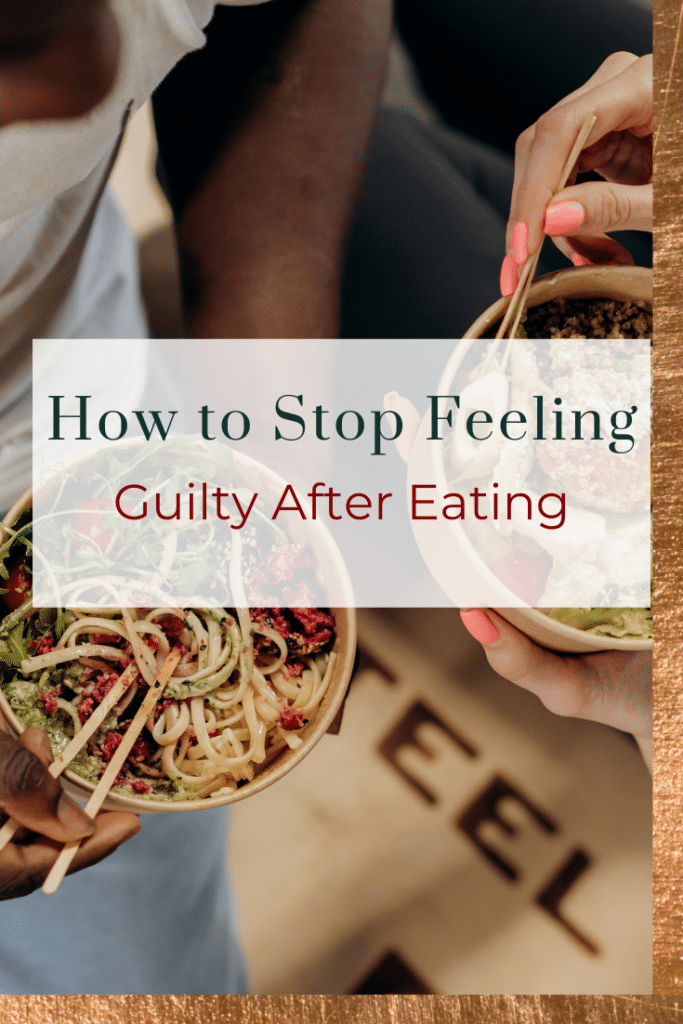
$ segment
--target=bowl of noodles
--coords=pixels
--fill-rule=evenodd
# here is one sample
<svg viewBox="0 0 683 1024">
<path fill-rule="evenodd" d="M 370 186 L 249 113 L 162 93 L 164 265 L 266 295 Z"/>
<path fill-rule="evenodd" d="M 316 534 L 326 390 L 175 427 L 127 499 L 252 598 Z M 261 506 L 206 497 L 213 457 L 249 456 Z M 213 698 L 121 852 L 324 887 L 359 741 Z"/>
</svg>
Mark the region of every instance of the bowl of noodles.
<svg viewBox="0 0 683 1024">
<path fill-rule="evenodd" d="M 183 656 L 108 795 L 104 807 L 143 813 L 188 811 L 231 803 L 262 791 L 296 766 L 322 737 L 339 714 L 352 675 L 356 645 L 356 629 L 351 586 L 338 549 L 322 524 L 316 531 L 315 552 L 302 552 L 301 544 L 279 544 L 248 576 L 245 584 L 264 598 L 264 606 L 238 608 L 149 606 L 110 608 L 34 608 L 31 603 L 32 491 L 28 492 L 13 506 L 0 527 L 0 701 L 0 710 L 17 735 L 30 725 L 45 728 L 57 757 L 126 670 L 133 681 L 62 777 L 65 788 L 77 798 L 88 799 L 115 752 L 128 724 L 171 647 L 180 643 Z M 311 603 L 318 561 L 325 560 L 345 589 L 344 607 L 316 607 Z M 277 489 L 279 478 L 262 466 L 261 481 Z M 302 587 L 303 600 L 296 600 L 296 586 Z M 293 603 L 285 607 L 283 595 Z"/>
</svg>

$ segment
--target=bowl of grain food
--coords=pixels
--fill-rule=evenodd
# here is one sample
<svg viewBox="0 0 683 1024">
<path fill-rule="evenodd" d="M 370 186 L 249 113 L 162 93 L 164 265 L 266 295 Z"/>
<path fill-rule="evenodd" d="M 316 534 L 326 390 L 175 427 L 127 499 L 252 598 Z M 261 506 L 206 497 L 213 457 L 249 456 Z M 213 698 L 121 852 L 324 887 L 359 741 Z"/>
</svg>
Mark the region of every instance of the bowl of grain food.
<svg viewBox="0 0 683 1024">
<path fill-rule="evenodd" d="M 351 678 L 356 650 L 356 628 L 351 585 L 338 549 L 322 523 L 308 552 L 295 543 L 274 543 L 263 562 L 244 571 L 244 591 L 262 593 L 264 607 L 226 608 L 175 607 L 33 608 L 31 587 L 32 491 L 17 502 L 0 525 L 0 711 L 16 735 L 31 725 L 47 731 L 56 757 L 108 706 L 109 711 L 61 777 L 66 789 L 80 800 L 90 798 L 171 650 L 181 650 L 180 660 L 109 792 L 105 807 L 143 813 L 190 811 L 231 803 L 256 793 L 283 777 L 308 754 L 338 716 Z M 93 552 L 100 540 L 80 524 L 76 515 L 59 521 L 64 538 L 79 534 L 81 544 Z M 336 575 L 336 593 L 345 595 L 343 608 L 324 606 L 320 564 Z M 281 493 L 283 482 L 264 467 L 259 469 L 262 492 Z M 297 600 L 296 587 L 303 587 L 303 600 Z M 93 513 L 101 530 L 100 511 Z"/>
<path fill-rule="evenodd" d="M 412 521 L 414 536 L 432 575 L 455 604 L 470 607 L 491 607 L 540 644 L 564 652 L 582 652 L 605 649 L 644 650 L 652 646 L 649 563 L 649 346 L 642 340 L 651 338 L 652 273 L 635 267 L 587 267 L 545 275 L 532 284 L 518 335 L 520 348 L 501 373 L 505 341 L 491 362 L 480 339 L 492 338 L 510 300 L 501 299 L 484 312 L 456 346 L 436 388 L 443 445 L 429 444 L 431 411 L 418 432 L 408 465 L 408 491 L 426 484 L 450 502 L 440 517 L 435 506 L 417 508 L 426 518 Z M 550 423 L 555 395 L 567 410 L 595 408 L 596 383 L 614 397 L 626 393 L 642 411 L 643 425 L 628 455 L 618 457 L 594 445 L 587 460 L 588 439 L 564 445 L 547 442 L 551 432 L 516 443 L 501 440 L 497 425 L 506 409 L 525 410 L 527 428 L 537 422 L 539 391 L 547 393 L 543 414 Z M 491 417 L 479 432 L 491 431 L 489 454 L 461 429 L 471 410 L 490 410 Z M 529 497 L 547 494 L 544 522 Z M 557 514 L 562 491 L 562 524 L 558 530 L 550 517 Z M 481 496 L 471 510 L 466 506 L 478 490 Z M 593 605 L 589 608 L 559 607 L 577 602 Z M 503 521 L 506 498 L 508 503 L 508 522 Z M 459 395 L 458 409 L 453 408 L 453 395 Z M 421 499 L 434 496 L 422 489 Z M 545 345 L 533 339 L 550 339 Z"/>
<path fill-rule="evenodd" d="M 520 324 L 522 336 L 537 338 L 652 338 L 652 271 L 646 268 L 626 266 L 591 266 L 553 272 L 537 278 L 530 287 L 525 311 Z M 499 323 L 509 303 L 509 298 L 501 298 L 481 314 L 465 334 L 465 338 L 494 337 Z"/>
</svg>

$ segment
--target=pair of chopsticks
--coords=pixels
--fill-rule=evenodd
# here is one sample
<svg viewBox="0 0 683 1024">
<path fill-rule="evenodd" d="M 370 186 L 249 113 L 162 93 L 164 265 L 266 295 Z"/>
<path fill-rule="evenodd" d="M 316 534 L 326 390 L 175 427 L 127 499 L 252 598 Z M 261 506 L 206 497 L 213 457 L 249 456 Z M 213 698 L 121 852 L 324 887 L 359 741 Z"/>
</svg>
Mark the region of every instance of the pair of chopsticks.
<svg viewBox="0 0 683 1024">
<path fill-rule="evenodd" d="M 502 368 L 506 365 L 511 341 L 515 336 L 524 310 L 529 289 L 533 280 L 540 253 L 540 246 L 538 251 L 527 259 L 521 270 L 517 287 L 511 299 L 496 336 L 496 340 L 506 337 L 509 325 L 513 323 L 508 335 L 509 343 L 506 347 L 501 366 Z M 589 113 L 583 123 L 561 173 L 554 195 L 561 191 L 565 186 L 587 139 L 597 119 L 595 114 Z M 495 344 L 487 357 L 483 371 L 485 372 L 498 346 Z"/>
<path fill-rule="evenodd" d="M 182 650 L 181 645 L 177 644 L 170 651 L 121 741 L 85 808 L 86 813 L 93 819 L 100 809 L 132 748 L 170 679 L 180 659 Z M 47 769 L 55 779 L 61 774 L 100 726 L 137 674 L 137 664 L 132 662 L 80 730 L 63 751 Z M 50 894 L 56 892 L 81 844 L 79 840 L 65 844 L 43 884 L 43 892 Z M 11 839 L 20 825 L 15 819 L 9 818 L 0 829 L 0 852 Z"/>
</svg>

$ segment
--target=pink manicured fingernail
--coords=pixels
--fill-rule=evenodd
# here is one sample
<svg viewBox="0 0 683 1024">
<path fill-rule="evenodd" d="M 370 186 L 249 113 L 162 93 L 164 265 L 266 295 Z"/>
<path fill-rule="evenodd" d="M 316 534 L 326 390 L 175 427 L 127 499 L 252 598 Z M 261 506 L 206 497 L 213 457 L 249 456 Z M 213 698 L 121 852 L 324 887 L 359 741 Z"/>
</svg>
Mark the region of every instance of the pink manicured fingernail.
<svg viewBox="0 0 683 1024">
<path fill-rule="evenodd" d="M 515 261 L 518 265 L 524 263 L 528 257 L 528 226 L 523 222 L 517 222 L 514 228 L 513 235 L 513 254 Z"/>
<path fill-rule="evenodd" d="M 577 230 L 583 223 L 585 216 L 584 208 L 578 201 L 568 200 L 546 208 L 543 230 L 546 235 L 568 235 Z"/>
<path fill-rule="evenodd" d="M 507 254 L 502 262 L 500 278 L 500 288 L 502 296 L 506 297 L 512 295 L 517 287 L 518 279 L 518 271 L 514 256 L 511 254 Z"/>
<path fill-rule="evenodd" d="M 472 636 L 481 643 L 485 644 L 495 641 L 498 637 L 498 631 L 492 621 L 485 612 L 479 609 L 471 609 L 469 610 L 460 610 L 461 619 L 465 627 Z"/>
<path fill-rule="evenodd" d="M 592 265 L 591 261 L 586 257 L 578 253 L 574 253 L 571 258 L 572 262 L 575 267 L 587 266 Z"/>
</svg>

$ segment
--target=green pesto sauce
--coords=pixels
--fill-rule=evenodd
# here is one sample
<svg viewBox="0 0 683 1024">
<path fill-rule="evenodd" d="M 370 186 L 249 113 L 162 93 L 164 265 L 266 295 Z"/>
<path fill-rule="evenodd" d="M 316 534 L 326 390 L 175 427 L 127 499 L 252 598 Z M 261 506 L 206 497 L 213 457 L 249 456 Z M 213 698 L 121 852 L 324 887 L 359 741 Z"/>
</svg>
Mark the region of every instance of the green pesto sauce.
<svg viewBox="0 0 683 1024">
<path fill-rule="evenodd" d="M 73 730 L 71 721 L 65 713 L 48 716 L 42 709 L 38 699 L 43 689 L 39 683 L 39 677 L 27 678 L 16 676 L 2 687 L 11 708 L 25 727 L 37 726 L 48 733 L 54 755 L 57 756 L 64 750 L 71 738 Z"/>
<path fill-rule="evenodd" d="M 9 672 L 0 685 L 7 700 L 17 717 L 26 728 L 34 726 L 41 728 L 48 734 L 54 756 L 59 756 L 73 737 L 73 722 L 68 713 L 59 709 L 50 716 L 42 708 L 41 694 L 55 688 L 67 674 L 77 680 L 79 666 L 75 666 L 71 673 L 60 670 L 51 673 L 50 685 L 41 684 L 42 672 L 37 672 L 28 677 L 16 673 L 10 677 Z M 188 789 L 168 778 L 158 779 L 150 777 L 140 776 L 141 780 L 151 785 L 148 793 L 137 793 L 128 785 L 112 787 L 111 792 L 129 798 L 146 801 L 180 802 L 198 799 L 196 791 Z M 70 770 L 93 784 L 97 784 L 106 766 L 104 761 L 82 749 L 68 766 Z M 93 736 L 90 743 L 101 744 L 109 732 L 118 728 L 120 724 L 112 712 Z M 211 797 L 204 798 L 210 803 Z"/>
<path fill-rule="evenodd" d="M 36 673 L 28 678 L 18 675 L 2 684 L 3 691 L 14 713 L 26 728 L 34 726 L 41 728 L 48 734 L 54 756 L 59 756 L 73 737 L 73 724 L 69 714 L 60 710 L 50 716 L 42 710 L 40 696 L 47 688 L 40 685 L 40 673 Z M 130 786 L 114 786 L 110 792 L 136 800 L 185 801 L 197 799 L 196 792 L 185 788 L 167 779 L 141 778 L 152 787 L 147 794 L 134 792 Z M 92 784 L 97 784 L 106 765 L 102 759 L 81 750 L 70 764 L 68 768 Z M 100 728 L 94 735 L 92 742 L 101 743 L 108 733 L 119 726 L 117 720 L 112 713 L 105 720 Z"/>
<path fill-rule="evenodd" d="M 119 795 L 138 800 L 155 800 L 169 802 L 177 802 L 197 799 L 196 792 L 182 788 L 175 788 L 175 784 L 169 780 L 165 781 L 141 777 L 142 781 L 147 781 L 151 788 L 148 793 L 136 793 L 128 786 L 113 786 L 111 792 Z"/>
<path fill-rule="evenodd" d="M 646 639 L 653 637 L 652 609 L 642 608 L 538 608 L 543 614 L 554 620 L 599 636 L 629 639 Z"/>
</svg>

